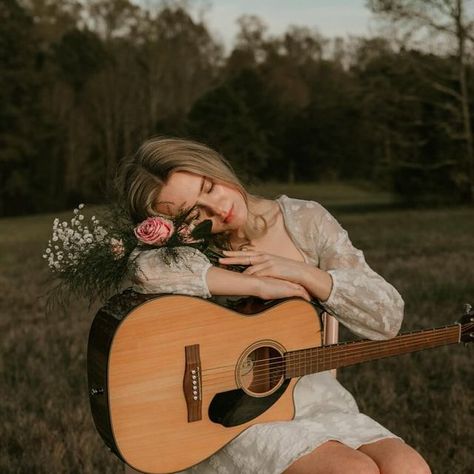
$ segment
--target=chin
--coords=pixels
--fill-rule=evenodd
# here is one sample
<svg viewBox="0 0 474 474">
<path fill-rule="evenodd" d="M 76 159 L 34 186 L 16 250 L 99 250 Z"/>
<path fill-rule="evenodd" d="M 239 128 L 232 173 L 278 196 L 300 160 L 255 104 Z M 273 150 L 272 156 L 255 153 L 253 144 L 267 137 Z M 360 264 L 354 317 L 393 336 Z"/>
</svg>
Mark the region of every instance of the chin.
<svg viewBox="0 0 474 474">
<path fill-rule="evenodd" d="M 229 229 L 232 233 L 236 234 L 240 231 L 239 230 L 243 231 L 244 228 L 246 223 L 246 215 L 244 219 L 240 216 L 236 215 L 230 224 L 231 224 L 231 228 Z"/>
</svg>

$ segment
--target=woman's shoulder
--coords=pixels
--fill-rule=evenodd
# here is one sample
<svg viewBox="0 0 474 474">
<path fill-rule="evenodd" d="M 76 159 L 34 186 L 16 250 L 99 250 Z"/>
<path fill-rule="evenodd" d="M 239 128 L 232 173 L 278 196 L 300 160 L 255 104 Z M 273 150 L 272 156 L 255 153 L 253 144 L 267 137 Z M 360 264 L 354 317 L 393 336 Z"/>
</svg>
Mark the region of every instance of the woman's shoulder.
<svg viewBox="0 0 474 474">
<path fill-rule="evenodd" d="M 286 222 L 293 228 L 298 230 L 309 242 L 321 244 L 325 239 L 321 236 L 329 233 L 334 234 L 335 231 L 341 230 L 334 216 L 320 203 L 314 200 L 309 200 L 291 197 L 283 194 L 276 199 L 281 203 Z"/>
<path fill-rule="evenodd" d="M 318 202 L 314 200 L 309 200 L 291 197 L 284 194 L 280 194 L 276 200 L 281 204 L 284 209 L 290 213 L 304 213 L 307 217 L 312 216 L 318 216 L 322 214 L 327 213 L 327 210 Z"/>
</svg>

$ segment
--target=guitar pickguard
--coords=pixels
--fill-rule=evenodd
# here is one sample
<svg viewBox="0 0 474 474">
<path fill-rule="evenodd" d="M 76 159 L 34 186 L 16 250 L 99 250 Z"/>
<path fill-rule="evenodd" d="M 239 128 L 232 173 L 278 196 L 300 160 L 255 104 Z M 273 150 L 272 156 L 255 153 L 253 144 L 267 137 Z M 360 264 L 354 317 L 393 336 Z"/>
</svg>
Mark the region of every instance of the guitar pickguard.
<svg viewBox="0 0 474 474">
<path fill-rule="evenodd" d="M 264 397 L 253 397 L 244 392 L 242 389 L 238 389 L 226 392 L 216 394 L 210 404 L 208 415 L 211 421 L 222 425 L 226 427 L 233 427 L 247 422 L 255 418 L 270 408 L 284 393 L 291 379 L 287 379 L 283 383 L 275 392 L 268 396 Z"/>
</svg>

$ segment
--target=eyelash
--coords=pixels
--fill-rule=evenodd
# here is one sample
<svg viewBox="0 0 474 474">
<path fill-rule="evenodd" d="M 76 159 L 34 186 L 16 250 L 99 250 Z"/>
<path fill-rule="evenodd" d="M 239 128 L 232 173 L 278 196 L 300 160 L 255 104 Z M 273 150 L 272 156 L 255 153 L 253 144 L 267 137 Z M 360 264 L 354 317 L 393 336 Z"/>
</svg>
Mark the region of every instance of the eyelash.
<svg viewBox="0 0 474 474">
<path fill-rule="evenodd" d="M 211 181 L 209 181 L 211 185 L 207 192 L 209 193 L 213 190 L 214 186 L 214 183 Z M 196 218 L 200 218 L 201 214 L 200 210 L 198 210 L 198 214 L 197 214 Z"/>
</svg>

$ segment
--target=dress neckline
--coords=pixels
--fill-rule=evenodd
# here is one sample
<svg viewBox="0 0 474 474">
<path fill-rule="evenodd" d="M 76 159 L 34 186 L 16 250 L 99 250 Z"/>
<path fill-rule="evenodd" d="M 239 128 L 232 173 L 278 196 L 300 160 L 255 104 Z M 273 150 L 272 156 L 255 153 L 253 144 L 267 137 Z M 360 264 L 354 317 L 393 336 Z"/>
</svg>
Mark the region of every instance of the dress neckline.
<svg viewBox="0 0 474 474">
<path fill-rule="evenodd" d="M 298 241 L 296 239 L 288 227 L 287 224 L 288 217 L 284 203 L 285 200 L 288 199 L 288 195 L 282 194 L 276 200 L 280 208 L 283 220 L 284 229 L 291 240 L 295 246 L 295 247 L 302 256 L 305 263 L 309 263 L 306 254 L 302 251 Z"/>
</svg>

